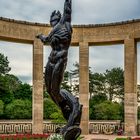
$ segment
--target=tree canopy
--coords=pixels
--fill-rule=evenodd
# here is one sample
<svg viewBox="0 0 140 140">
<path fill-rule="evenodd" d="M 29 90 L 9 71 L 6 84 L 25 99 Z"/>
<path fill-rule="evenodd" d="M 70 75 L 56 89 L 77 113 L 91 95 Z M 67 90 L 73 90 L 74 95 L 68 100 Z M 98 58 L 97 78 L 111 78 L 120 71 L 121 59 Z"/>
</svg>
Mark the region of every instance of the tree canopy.
<svg viewBox="0 0 140 140">
<path fill-rule="evenodd" d="M 18 77 L 12 74 L 9 74 L 9 73 L 11 69 L 9 66 L 9 62 L 7 57 L 0 53 L 0 118 L 3 119 L 16 119 L 31 118 L 32 114 L 32 89 L 30 85 L 26 83 L 22 83 L 22 81 L 20 81 Z"/>
<path fill-rule="evenodd" d="M 7 57 L 3 56 L 5 55 L 0 53 L 0 75 L 5 74 L 7 74 L 11 69 L 9 66 L 9 62 Z"/>
<path fill-rule="evenodd" d="M 124 108 L 123 110 L 124 88 L 124 73 L 123 69 L 119 68 L 114 68 L 110 70 L 107 70 L 103 73 L 99 73 L 92 71 L 90 67 L 89 68 L 89 98 L 90 96 L 89 105 L 90 119 L 98 120 L 99 119 L 119 119 L 123 120 Z M 9 62 L 7 58 L 2 54 L 0 54 L 0 119 L 31 119 L 32 117 L 32 86 L 19 80 L 19 78 L 13 74 L 9 74 L 9 73 L 11 69 L 9 66 Z M 66 71 L 64 74 L 64 79 L 62 83 L 61 88 L 68 90 L 68 91 L 76 96 L 79 94 L 79 65 L 77 62 L 75 64 L 74 63 L 75 69 L 70 71 Z M 46 91 L 44 93 L 44 119 L 52 119 L 58 122 L 65 121 L 59 109 L 54 103 L 51 99 Z"/>
<path fill-rule="evenodd" d="M 32 117 L 32 109 L 31 105 L 32 107 L 32 102 L 28 100 L 25 100 L 18 99 L 14 100 L 6 106 L 5 110 L 5 114 L 6 118 L 13 119 L 26 119 L 24 118 L 28 119 L 31 119 Z"/>
</svg>

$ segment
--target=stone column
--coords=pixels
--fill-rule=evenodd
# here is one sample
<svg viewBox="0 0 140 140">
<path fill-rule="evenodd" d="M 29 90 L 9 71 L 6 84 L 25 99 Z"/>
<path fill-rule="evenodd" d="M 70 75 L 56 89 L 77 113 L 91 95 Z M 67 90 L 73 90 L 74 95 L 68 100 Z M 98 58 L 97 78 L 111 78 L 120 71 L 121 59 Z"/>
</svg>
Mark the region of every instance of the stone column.
<svg viewBox="0 0 140 140">
<path fill-rule="evenodd" d="M 124 105 L 125 111 L 125 134 L 130 136 L 137 135 L 137 52 L 136 48 L 135 41 L 134 39 L 127 39 L 124 41 L 125 49 L 125 79 L 124 77 L 125 97 L 124 95 L 125 99 Z"/>
<path fill-rule="evenodd" d="M 83 104 L 82 116 L 81 123 L 82 134 L 85 135 L 89 134 L 89 47 L 87 42 L 80 42 L 79 53 L 79 66 L 80 74 L 79 85 L 80 99 L 80 103 Z"/>
<path fill-rule="evenodd" d="M 32 108 L 32 118 L 33 124 L 32 129 L 32 133 L 37 134 L 42 134 L 43 132 L 43 45 L 39 40 L 35 39 L 34 41 L 33 48 L 33 99 L 32 103 L 33 101 Z"/>
</svg>

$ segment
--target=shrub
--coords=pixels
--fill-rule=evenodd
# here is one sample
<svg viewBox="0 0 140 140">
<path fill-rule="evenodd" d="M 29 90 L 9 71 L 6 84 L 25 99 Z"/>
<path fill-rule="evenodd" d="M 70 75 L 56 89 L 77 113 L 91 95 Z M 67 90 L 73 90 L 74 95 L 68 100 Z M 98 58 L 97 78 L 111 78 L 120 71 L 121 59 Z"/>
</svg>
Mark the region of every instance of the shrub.
<svg viewBox="0 0 140 140">
<path fill-rule="evenodd" d="M 96 119 L 98 118 L 100 120 L 120 120 L 121 118 L 120 113 L 121 115 L 120 108 L 121 108 L 120 104 L 116 103 L 112 103 L 111 101 L 105 101 L 101 103 L 96 105 L 95 107 L 95 111 L 94 111 Z"/>
<path fill-rule="evenodd" d="M 31 119 L 32 113 L 32 105 L 31 101 L 27 100 L 24 100 L 18 99 L 16 100 L 15 100 L 6 106 L 5 113 L 7 114 L 7 118 L 10 119 Z"/>
</svg>

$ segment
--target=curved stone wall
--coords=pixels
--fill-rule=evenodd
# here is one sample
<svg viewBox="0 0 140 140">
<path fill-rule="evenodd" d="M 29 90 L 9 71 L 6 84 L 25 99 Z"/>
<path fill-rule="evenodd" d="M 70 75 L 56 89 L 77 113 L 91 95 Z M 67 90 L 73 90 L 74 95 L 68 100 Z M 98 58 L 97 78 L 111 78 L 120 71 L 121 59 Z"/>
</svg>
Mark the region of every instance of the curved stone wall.
<svg viewBox="0 0 140 140">
<path fill-rule="evenodd" d="M 133 20 L 121 22 L 111 23 L 106 24 L 80 25 L 73 25 L 73 33 L 72 44 L 76 44 L 80 42 L 84 41 L 88 42 L 92 44 L 97 43 L 113 43 L 122 42 L 127 38 L 131 38 L 140 39 L 140 19 L 136 19 L 138 20 Z M 6 18 L 0 17 L 0 39 L 9 41 L 31 43 L 34 41 L 35 37 L 36 34 L 41 33 L 48 34 L 49 30 L 50 32 L 50 28 L 49 24 L 45 24 L 29 22 L 25 21 L 20 21 L 12 19 L 8 19 Z"/>
<path fill-rule="evenodd" d="M 83 114 L 81 123 L 81 127 L 84 135 L 89 133 L 88 125 L 89 121 L 89 104 L 88 100 L 89 86 L 88 82 L 89 80 L 89 75 L 88 71 L 89 65 L 89 45 L 112 44 L 123 43 L 125 51 L 124 50 L 125 62 L 124 66 L 125 70 L 125 102 L 124 106 L 125 108 L 125 133 L 128 135 L 137 135 L 137 93 L 136 95 L 137 89 L 137 52 L 136 43 L 140 38 L 140 19 L 136 19 L 138 20 L 133 20 L 115 23 L 104 24 L 86 25 L 73 25 L 73 29 L 72 46 L 79 46 L 79 53 L 80 75 L 80 85 L 79 89 L 80 95 L 80 100 L 83 105 Z M 35 38 L 36 35 L 40 33 L 47 34 L 50 30 L 50 26 L 47 24 L 34 23 L 4 18 L 0 17 L 0 40 L 4 40 L 7 41 L 24 43 L 33 44 L 33 112 L 33 119 L 32 117 L 33 125 L 32 127 L 33 133 L 43 133 L 43 45 L 40 41 Z"/>
</svg>

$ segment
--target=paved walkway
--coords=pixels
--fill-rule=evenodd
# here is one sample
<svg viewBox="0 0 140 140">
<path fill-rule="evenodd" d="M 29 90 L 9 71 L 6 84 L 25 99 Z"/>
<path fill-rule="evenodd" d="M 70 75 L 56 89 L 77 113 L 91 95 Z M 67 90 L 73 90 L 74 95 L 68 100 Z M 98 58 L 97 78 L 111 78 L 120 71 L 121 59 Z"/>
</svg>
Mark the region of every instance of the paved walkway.
<svg viewBox="0 0 140 140">
<path fill-rule="evenodd" d="M 111 135 L 100 135 L 94 134 L 92 135 L 88 135 L 84 136 L 84 140 L 115 140 L 115 138 L 127 138 L 127 136 L 123 136 Z"/>
</svg>

